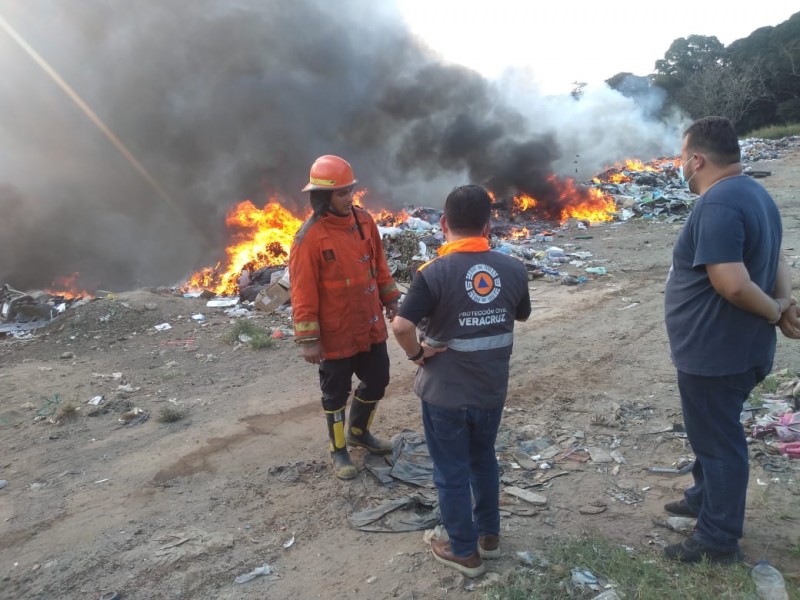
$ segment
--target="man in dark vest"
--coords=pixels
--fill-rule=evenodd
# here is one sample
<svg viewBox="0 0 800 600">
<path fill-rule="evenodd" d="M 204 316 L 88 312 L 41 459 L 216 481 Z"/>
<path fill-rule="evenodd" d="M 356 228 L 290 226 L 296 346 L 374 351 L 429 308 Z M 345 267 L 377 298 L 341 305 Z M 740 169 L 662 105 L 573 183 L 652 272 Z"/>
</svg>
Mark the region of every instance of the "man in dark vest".
<svg viewBox="0 0 800 600">
<path fill-rule="evenodd" d="M 393 333 L 409 359 L 419 366 L 415 382 L 415 393 L 420 397 L 426 441 L 434 464 L 433 476 L 438 492 L 442 518 L 449 540 L 434 540 L 431 545 L 436 560 L 473 578 L 484 572 L 483 558 L 495 558 L 500 555 L 499 472 L 494 446 L 507 392 L 515 321 L 525 321 L 531 313 L 527 271 L 518 260 L 490 250 L 488 240 L 490 225 L 491 199 L 486 190 L 476 184 L 455 188 L 447 198 L 441 225 L 447 241 L 439 250 L 439 257 L 420 267 L 392 325 Z M 416 332 L 417 325 L 424 332 L 419 339 Z"/>
</svg>

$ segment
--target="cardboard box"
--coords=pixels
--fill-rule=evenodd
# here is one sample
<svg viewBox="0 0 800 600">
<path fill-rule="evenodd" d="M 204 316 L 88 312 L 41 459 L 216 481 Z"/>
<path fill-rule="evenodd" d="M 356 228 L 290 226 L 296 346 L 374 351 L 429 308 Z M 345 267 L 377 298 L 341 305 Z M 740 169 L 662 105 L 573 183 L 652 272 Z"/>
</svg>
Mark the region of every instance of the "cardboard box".
<svg viewBox="0 0 800 600">
<path fill-rule="evenodd" d="M 261 310 L 268 313 L 273 311 L 290 300 L 291 296 L 289 290 L 282 285 L 280 281 L 276 281 L 260 291 L 256 297 L 255 302 L 256 309 Z"/>
</svg>

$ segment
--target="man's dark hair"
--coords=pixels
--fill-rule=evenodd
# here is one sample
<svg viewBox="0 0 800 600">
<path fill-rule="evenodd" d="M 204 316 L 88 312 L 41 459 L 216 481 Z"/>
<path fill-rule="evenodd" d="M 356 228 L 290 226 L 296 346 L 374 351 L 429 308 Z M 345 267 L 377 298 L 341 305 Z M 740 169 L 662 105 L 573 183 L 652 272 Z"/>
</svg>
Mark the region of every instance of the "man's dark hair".
<svg viewBox="0 0 800 600">
<path fill-rule="evenodd" d="M 309 193 L 309 201 L 315 215 L 320 216 L 326 212 L 330 207 L 332 195 L 332 191 L 328 190 L 311 190 Z"/>
<path fill-rule="evenodd" d="M 448 227 L 456 233 L 462 235 L 479 235 L 490 218 L 492 200 L 488 193 L 483 187 L 476 185 L 465 185 L 454 188 L 448 196 L 445 203 L 444 212 Z"/>
<path fill-rule="evenodd" d="M 706 154 L 710 160 L 719 166 L 725 166 L 739 162 L 742 158 L 737 134 L 731 121 L 727 118 L 716 116 L 710 116 L 699 119 L 686 129 L 683 136 L 687 138 L 687 149 Z"/>
</svg>

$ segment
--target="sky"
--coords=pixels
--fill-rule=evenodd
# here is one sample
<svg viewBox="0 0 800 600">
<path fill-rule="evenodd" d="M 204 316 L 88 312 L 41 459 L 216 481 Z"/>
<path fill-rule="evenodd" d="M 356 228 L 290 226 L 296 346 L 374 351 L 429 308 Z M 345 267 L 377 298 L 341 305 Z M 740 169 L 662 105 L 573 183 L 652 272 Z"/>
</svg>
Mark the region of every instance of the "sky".
<svg viewBox="0 0 800 600">
<path fill-rule="evenodd" d="M 655 61 L 663 57 L 673 40 L 694 34 L 715 36 L 726 46 L 737 39 L 745 37 L 758 28 L 783 22 L 800 9 L 797 4 L 788 0 L 765 0 L 747 4 L 730 1 L 708 0 L 700 2 L 633 2 L 598 0 L 565 0 L 550 2 L 527 0 L 497 0 L 469 3 L 459 0 L 397 0 L 411 29 L 444 59 L 470 67 L 490 78 L 499 78 L 510 66 L 528 70 L 543 92 L 549 94 L 568 93 L 573 87 L 573 82 L 599 83 L 622 71 L 647 76 L 654 70 Z"/>
</svg>

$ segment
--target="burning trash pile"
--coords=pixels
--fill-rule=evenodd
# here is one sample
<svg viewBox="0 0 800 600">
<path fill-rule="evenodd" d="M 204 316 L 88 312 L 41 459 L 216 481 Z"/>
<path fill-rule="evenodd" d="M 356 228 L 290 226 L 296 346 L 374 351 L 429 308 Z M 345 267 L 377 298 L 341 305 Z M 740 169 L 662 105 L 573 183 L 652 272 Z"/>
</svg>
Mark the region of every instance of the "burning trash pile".
<svg viewBox="0 0 800 600">
<path fill-rule="evenodd" d="M 679 177 L 680 157 L 654 160 L 647 164 L 637 160 L 628 160 L 623 164 L 614 166 L 594 178 L 591 185 L 614 198 L 618 209 L 617 216 L 622 222 L 636 216 L 649 219 L 663 216 L 668 223 L 686 218 L 691 209 L 695 195 L 688 190 Z"/>
<path fill-rule="evenodd" d="M 553 238 L 568 229 L 586 229 L 599 223 L 628 220 L 635 217 L 671 222 L 686 219 L 695 198 L 679 178 L 680 157 L 649 161 L 629 160 L 612 166 L 584 184 L 552 175 L 546 178 L 546 194 L 540 197 L 522 194 L 494 198 L 491 238 L 492 249 L 517 257 L 527 266 L 531 279 L 540 278 L 575 286 L 608 274 L 603 261 L 573 245 L 552 245 Z M 239 317 L 256 308 L 270 313 L 280 308 L 289 321 L 292 309 L 286 307 L 290 297 L 287 264 L 293 238 L 306 217 L 293 214 L 276 198 L 272 199 L 261 209 L 248 200 L 240 203 L 226 215 L 226 225 L 233 234 L 225 258 L 214 266 L 201 269 L 183 284 L 171 289 L 174 294 L 208 299 L 209 305 L 235 309 Z M 445 239 L 438 224 L 442 214 L 440 209 L 410 206 L 398 212 L 369 210 L 378 225 L 392 274 L 399 283 L 409 282 L 420 265 L 434 257 Z M 25 293 L 4 285 L 0 293 L 0 334 L 28 337 L 69 308 L 92 300 L 94 295 L 74 289 L 77 273 L 50 287 L 64 291 L 47 290 Z M 787 150 L 800 146 L 800 135 L 777 140 L 749 139 L 740 142 L 745 170 L 753 176 L 768 176 L 770 172 L 753 170 L 752 163 L 781 157 Z M 366 189 L 356 193 L 355 203 L 366 209 Z M 579 269 L 578 274 L 570 271 L 569 266 Z M 593 237 L 577 235 L 576 239 Z"/>
<path fill-rule="evenodd" d="M 70 291 L 56 291 L 48 290 L 26 293 L 14 289 L 7 284 L 3 284 L 0 288 L 0 334 L 7 334 L 19 339 L 24 339 L 31 336 L 31 332 L 45 326 L 68 309 L 88 302 L 94 297 L 86 292 Z M 78 276 L 77 272 L 68 278 L 63 278 L 55 284 L 69 288 Z"/>
</svg>

